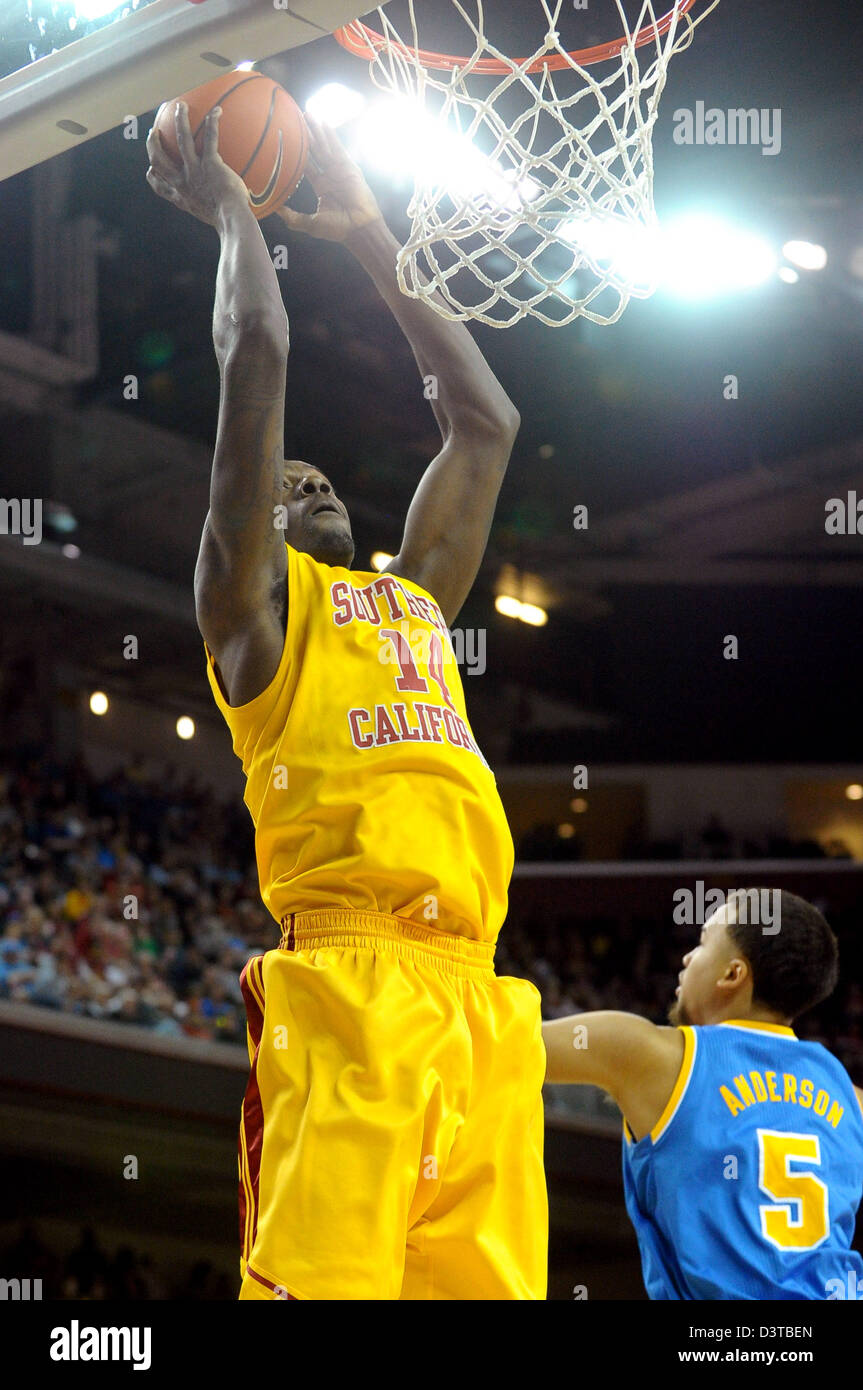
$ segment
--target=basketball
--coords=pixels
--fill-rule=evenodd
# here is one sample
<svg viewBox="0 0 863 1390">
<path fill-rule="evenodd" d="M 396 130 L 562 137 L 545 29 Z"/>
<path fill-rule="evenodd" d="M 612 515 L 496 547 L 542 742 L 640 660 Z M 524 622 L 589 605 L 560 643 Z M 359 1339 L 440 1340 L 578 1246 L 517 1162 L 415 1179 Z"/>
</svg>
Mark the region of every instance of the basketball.
<svg viewBox="0 0 863 1390">
<path fill-rule="evenodd" d="M 215 106 L 223 108 L 219 131 L 219 153 L 226 163 L 243 178 L 249 191 L 250 204 L 256 218 L 260 220 L 275 211 L 297 187 L 304 172 L 308 151 L 308 132 L 301 110 L 291 96 L 276 82 L 260 73 L 231 71 L 161 105 L 154 124 L 170 157 L 179 165 L 181 161 L 176 136 L 176 107 L 178 101 L 186 101 L 196 150 L 201 153 L 205 118 Z"/>
</svg>

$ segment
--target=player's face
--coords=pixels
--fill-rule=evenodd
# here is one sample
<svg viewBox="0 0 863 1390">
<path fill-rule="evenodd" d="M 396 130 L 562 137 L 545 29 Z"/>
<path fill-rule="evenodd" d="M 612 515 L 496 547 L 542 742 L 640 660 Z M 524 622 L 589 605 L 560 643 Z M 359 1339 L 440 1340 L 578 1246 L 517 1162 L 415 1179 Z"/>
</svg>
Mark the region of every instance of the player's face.
<svg viewBox="0 0 863 1390">
<path fill-rule="evenodd" d="M 291 461 L 285 480 L 283 496 L 287 520 L 284 539 L 294 548 L 307 553 L 323 564 L 351 567 L 355 551 L 348 514 L 344 506 L 338 499 L 332 484 L 319 470 L 298 461 Z"/>
<path fill-rule="evenodd" d="M 674 1024 L 704 1024 L 724 1015 L 726 1006 L 734 996 L 741 980 L 741 963 L 739 949 L 735 947 L 726 930 L 729 909 L 725 904 L 709 917 L 703 926 L 698 944 L 684 956 L 674 1003 L 669 1012 L 669 1021 Z"/>
</svg>

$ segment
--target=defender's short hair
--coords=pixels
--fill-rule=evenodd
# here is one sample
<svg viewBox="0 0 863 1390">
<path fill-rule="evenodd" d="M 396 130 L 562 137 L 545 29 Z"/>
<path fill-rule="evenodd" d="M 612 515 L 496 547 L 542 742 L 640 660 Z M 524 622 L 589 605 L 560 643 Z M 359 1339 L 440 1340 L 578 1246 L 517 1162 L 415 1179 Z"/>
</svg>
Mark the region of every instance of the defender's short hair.
<svg viewBox="0 0 863 1390">
<path fill-rule="evenodd" d="M 838 980 L 838 942 L 832 930 L 820 911 L 802 898 L 784 889 L 779 894 L 778 933 L 766 933 L 756 913 L 746 912 L 744 921 L 727 921 L 726 931 L 746 957 L 753 972 L 753 994 L 756 1001 L 787 1018 L 793 1019 L 816 1005 L 832 993 Z M 758 892 L 758 902 L 765 901 L 763 895 L 776 890 L 746 889 L 729 894 L 728 906 L 744 898 L 750 903 Z"/>
</svg>

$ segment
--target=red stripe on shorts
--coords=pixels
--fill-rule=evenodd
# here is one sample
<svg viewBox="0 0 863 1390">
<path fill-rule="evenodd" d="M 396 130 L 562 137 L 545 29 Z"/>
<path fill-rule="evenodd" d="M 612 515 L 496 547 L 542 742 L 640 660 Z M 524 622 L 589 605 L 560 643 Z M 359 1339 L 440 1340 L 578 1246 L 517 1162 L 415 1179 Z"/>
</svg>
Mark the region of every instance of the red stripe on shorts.
<svg viewBox="0 0 863 1390">
<path fill-rule="evenodd" d="M 291 1294 L 282 1286 L 276 1285 L 259 1274 L 249 1266 L 247 1266 L 246 1273 L 252 1278 L 275 1293 L 277 1297 L 285 1301 L 299 1301 L 295 1296 Z"/>
<path fill-rule="evenodd" d="M 249 1257 L 256 1236 L 259 1199 L 259 1183 L 264 1121 L 261 1098 L 257 1078 L 257 1064 L 263 1025 L 263 1015 L 258 996 L 263 997 L 262 957 L 258 956 L 248 962 L 240 977 L 240 982 L 247 1014 L 249 1033 L 254 1050 L 243 1106 L 241 1123 L 245 1140 L 247 1182 L 251 1190 L 252 1218 L 248 1248 L 245 1239 L 247 1216 L 246 1190 L 241 1177 L 239 1184 L 239 1231 L 241 1248 L 245 1259 Z M 241 1169 L 243 1161 L 242 1137 L 237 1141 Z M 250 985 L 248 975 L 252 976 L 257 992 Z"/>
</svg>

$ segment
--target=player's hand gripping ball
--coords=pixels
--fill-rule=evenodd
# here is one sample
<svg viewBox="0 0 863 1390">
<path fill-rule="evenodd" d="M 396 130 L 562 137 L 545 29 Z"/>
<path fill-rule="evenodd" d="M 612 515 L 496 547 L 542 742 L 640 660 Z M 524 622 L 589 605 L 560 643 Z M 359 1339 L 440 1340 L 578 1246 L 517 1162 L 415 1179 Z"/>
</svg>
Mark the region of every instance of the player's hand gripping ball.
<svg viewBox="0 0 863 1390">
<path fill-rule="evenodd" d="M 147 180 L 158 194 L 212 225 L 222 199 L 234 197 L 242 187 L 245 197 L 258 220 L 277 210 L 296 188 L 304 173 L 310 140 L 301 110 L 285 90 L 261 73 L 231 71 L 161 106 L 147 144 L 151 167 Z"/>
<path fill-rule="evenodd" d="M 361 228 L 382 218 L 381 210 L 360 168 L 350 157 L 333 129 L 311 117 L 307 117 L 311 158 L 306 177 L 318 198 L 317 211 L 312 214 L 299 213 L 287 207 L 279 208 L 279 214 L 290 228 L 325 240 L 344 241 Z"/>
</svg>

